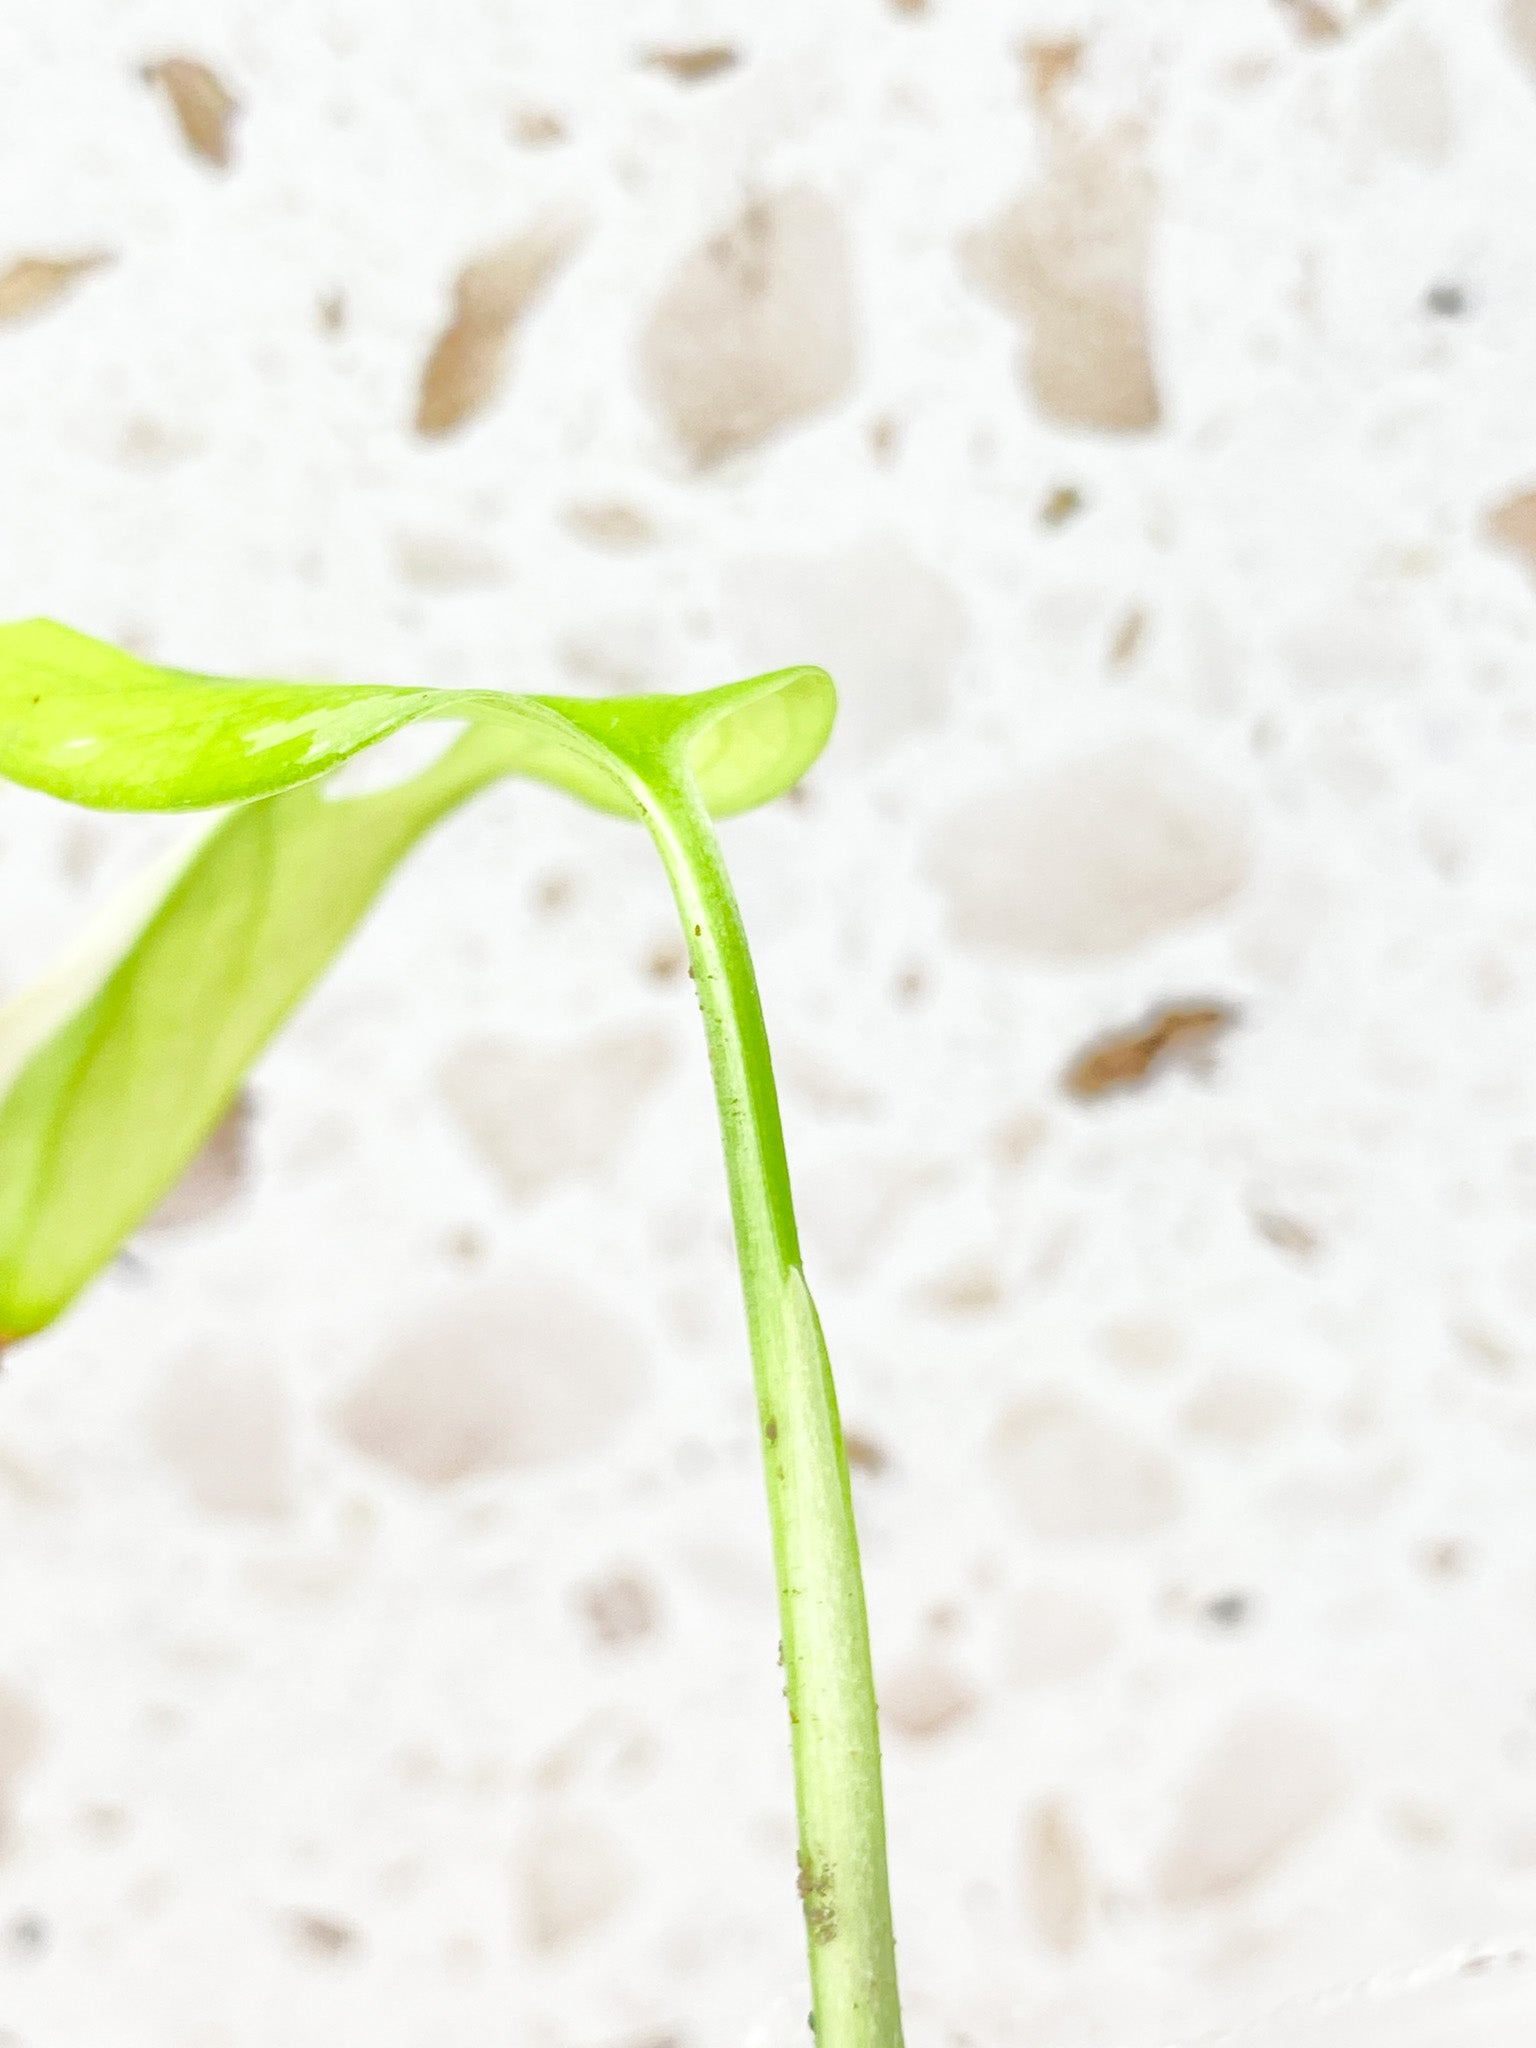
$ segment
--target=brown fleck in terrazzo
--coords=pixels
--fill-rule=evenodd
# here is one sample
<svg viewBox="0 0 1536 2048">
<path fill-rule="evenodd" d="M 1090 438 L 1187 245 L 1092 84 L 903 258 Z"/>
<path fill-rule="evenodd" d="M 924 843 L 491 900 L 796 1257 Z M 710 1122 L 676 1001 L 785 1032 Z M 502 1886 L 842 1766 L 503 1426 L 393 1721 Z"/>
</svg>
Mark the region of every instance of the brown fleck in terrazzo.
<svg viewBox="0 0 1536 2048">
<path fill-rule="evenodd" d="M 1516 492 L 1490 509 L 1484 520 L 1484 535 L 1492 544 L 1515 555 L 1532 575 L 1536 577 L 1536 490 Z"/>
<path fill-rule="evenodd" d="M 1344 1795 L 1344 1766 L 1331 1732 L 1309 1715 L 1289 1706 L 1247 1708 L 1227 1725 L 1197 1764 L 1185 1788 L 1158 1871 L 1157 1888 L 1166 1903 L 1184 1908 L 1230 1897 L 1255 1885 L 1330 1818 Z"/>
<path fill-rule="evenodd" d="M 12 1796 L 21 1779 L 37 1760 L 43 1746 L 43 1724 L 37 1711 L 27 1699 L 7 1686 L 0 1684 L 0 1858 L 8 1852 L 13 1827 Z"/>
<path fill-rule="evenodd" d="M 114 260 L 107 252 L 94 252 L 70 257 L 22 256 L 0 273 L 0 321 L 18 320 L 49 307 L 65 296 L 78 281 Z"/>
<path fill-rule="evenodd" d="M 1276 0 L 1282 14 L 1290 23 L 1303 41 L 1317 43 L 1337 41 L 1344 35 L 1344 25 L 1337 13 L 1317 0 Z"/>
<path fill-rule="evenodd" d="M 940 1314 L 963 1317 L 983 1313 L 1000 1306 L 1006 1295 L 1001 1275 L 985 1261 L 965 1260 L 937 1275 L 918 1291 L 917 1297 L 924 1306 Z"/>
<path fill-rule="evenodd" d="M 356 1951 L 361 1941 L 356 1929 L 331 1915 L 300 1910 L 292 1915 L 290 1925 L 295 1944 L 303 1952 L 320 1960 L 334 1961 Z"/>
<path fill-rule="evenodd" d="M 661 71 L 683 85 L 705 82 L 737 67 L 742 60 L 740 52 L 729 45 L 718 44 L 693 47 L 661 49 L 650 51 L 642 61 L 646 68 Z"/>
<path fill-rule="evenodd" d="M 188 148 L 206 162 L 226 169 L 232 157 L 232 125 L 240 103 L 210 67 L 196 59 L 176 55 L 143 66 L 144 81 L 161 89 L 168 98 Z"/>
<path fill-rule="evenodd" d="M 1040 113 L 1050 113 L 1064 89 L 1070 84 L 1080 70 L 1085 50 L 1084 42 L 1075 39 L 1029 40 L 1020 49 L 1029 99 Z"/>
<path fill-rule="evenodd" d="M 566 125 L 559 116 L 546 109 L 525 109 L 514 115 L 512 123 L 512 132 L 515 139 L 525 147 L 544 148 L 566 140 L 568 133 Z"/>
<path fill-rule="evenodd" d="M 633 1571 L 619 1571 L 580 1589 L 579 1606 L 596 1642 L 608 1648 L 626 1647 L 654 1634 L 660 1622 L 660 1603 L 652 1584 Z"/>
<path fill-rule="evenodd" d="M 1505 30 L 1517 53 L 1532 70 L 1536 73 L 1536 0 L 1505 0 L 1503 14 Z"/>
<path fill-rule="evenodd" d="M 454 284 L 452 317 L 429 354 L 422 376 L 415 419 L 416 432 L 432 438 L 450 433 L 487 407 L 502 386 L 510 334 L 569 259 L 578 237 L 573 222 L 564 217 L 552 218 L 465 265 Z"/>
<path fill-rule="evenodd" d="M 1237 1022 L 1237 1011 L 1223 1003 L 1162 1005 L 1134 1024 L 1096 1040 L 1070 1062 L 1062 1077 L 1063 1090 L 1078 1100 L 1092 1100 L 1107 1094 L 1139 1085 L 1176 1060 L 1186 1064 L 1205 1062 L 1216 1040 Z"/>
<path fill-rule="evenodd" d="M 947 1662 L 936 1655 L 922 1654 L 901 1664 L 878 1687 L 882 1726 L 913 1740 L 928 1740 L 950 1731 L 975 1713 L 977 1700 L 973 1686 Z"/>
<path fill-rule="evenodd" d="M 883 1473 L 889 1468 L 889 1455 L 881 1444 L 863 1432 L 855 1429 L 844 1429 L 844 1444 L 847 1462 L 851 1470 L 863 1471 L 875 1477 Z"/>
<path fill-rule="evenodd" d="M 556 1811 L 546 1814 L 532 1830 L 523 1847 L 518 1886 L 524 1932 L 532 1948 L 545 1954 L 561 1952 L 611 1918 L 634 1892 L 635 1879 L 610 1831 L 593 1817 L 573 1812 Z"/>
<path fill-rule="evenodd" d="M 1144 641 L 1147 625 L 1147 615 L 1141 608 L 1132 608 L 1123 615 L 1111 638 L 1106 658 L 1111 667 L 1123 667 L 1133 662 Z"/>
<path fill-rule="evenodd" d="M 811 189 L 799 187 L 752 201 L 739 215 L 686 258 L 663 293 L 640 340 L 641 379 L 653 404 L 697 463 L 704 466 L 761 443 L 776 433 L 828 407 L 847 393 L 854 375 L 854 322 L 851 260 L 843 218 L 828 199 Z"/>
<path fill-rule="evenodd" d="M 1042 1942 L 1055 1953 L 1065 1955 L 1080 1946 L 1086 1932 L 1092 1901 L 1085 1849 L 1078 1829 L 1065 1805 L 1057 1799 L 1040 1802 L 1026 1818 L 1023 1841 L 1023 1877 L 1030 1914 Z"/>
<path fill-rule="evenodd" d="M 573 503 L 566 507 L 562 516 L 567 529 L 578 538 L 594 546 L 618 550 L 643 546 L 656 540 L 655 526 L 642 510 L 621 500 L 593 500 Z"/>
<path fill-rule="evenodd" d="M 535 1272 L 462 1291 L 403 1328 L 347 1397 L 336 1416 L 337 1429 L 353 1449 L 424 1487 L 443 1487 L 500 1470 L 578 1459 L 606 1446 L 641 1402 L 649 1367 L 627 1327 L 610 1317 L 570 1277 Z"/>
<path fill-rule="evenodd" d="M 1053 488 L 1042 502 L 1039 514 L 1040 522 L 1047 527 L 1058 527 L 1064 525 L 1084 509 L 1084 498 L 1074 486 L 1062 485 Z"/>
<path fill-rule="evenodd" d="M 961 262 L 970 281 L 1024 328 L 1021 379 L 1044 417 L 1059 425 L 1116 433 L 1143 433 L 1160 425 L 1161 408 L 1151 350 L 1146 281 L 1156 197 L 1138 130 L 1128 124 L 1091 136 L 1058 129 L 1053 133 L 1045 177 L 986 225 L 962 239 Z"/>
</svg>

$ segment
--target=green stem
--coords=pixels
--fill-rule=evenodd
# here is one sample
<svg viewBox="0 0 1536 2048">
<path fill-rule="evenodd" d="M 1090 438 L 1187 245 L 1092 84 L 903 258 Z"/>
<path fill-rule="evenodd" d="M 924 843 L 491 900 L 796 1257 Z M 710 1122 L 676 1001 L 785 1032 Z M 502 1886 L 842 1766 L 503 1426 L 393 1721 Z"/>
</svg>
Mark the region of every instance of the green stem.
<svg viewBox="0 0 1536 2048">
<path fill-rule="evenodd" d="M 638 792 L 679 908 L 704 1021 L 719 1112 L 752 1353 L 773 1537 L 799 1816 L 799 1888 L 806 1919 L 817 2048 L 901 2048 L 902 2035 L 887 1876 L 879 1742 L 865 1603 L 847 1467 L 831 1370 L 816 1311 L 803 1277 L 776 1090 L 757 986 L 742 921 L 712 825 L 685 767 L 662 773 L 651 762 Z"/>
</svg>

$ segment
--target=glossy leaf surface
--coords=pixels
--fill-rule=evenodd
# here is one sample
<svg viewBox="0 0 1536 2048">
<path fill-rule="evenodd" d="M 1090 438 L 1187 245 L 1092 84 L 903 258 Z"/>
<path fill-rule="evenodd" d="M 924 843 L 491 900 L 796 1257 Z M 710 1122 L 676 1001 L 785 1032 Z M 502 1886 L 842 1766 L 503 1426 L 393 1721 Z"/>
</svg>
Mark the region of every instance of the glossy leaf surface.
<svg viewBox="0 0 1536 2048">
<path fill-rule="evenodd" d="M 608 811 L 639 816 L 636 790 L 683 765 L 711 812 L 729 814 L 780 793 L 815 759 L 830 729 L 835 699 L 823 671 L 801 668 L 690 696 L 599 700 L 514 697 L 490 693 L 227 681 L 157 668 L 47 621 L 0 628 L 0 775 L 73 801 L 110 809 L 185 810 L 237 804 L 187 853 L 146 879 L 49 981 L 0 1011 L 0 1337 L 32 1332 L 57 1315 L 169 1189 L 223 1112 L 260 1049 L 335 956 L 411 845 L 461 801 L 505 774 L 534 776 Z M 469 728 L 431 768 L 390 790 L 333 801 L 317 781 L 363 748 L 424 717 L 465 721 Z"/>
</svg>

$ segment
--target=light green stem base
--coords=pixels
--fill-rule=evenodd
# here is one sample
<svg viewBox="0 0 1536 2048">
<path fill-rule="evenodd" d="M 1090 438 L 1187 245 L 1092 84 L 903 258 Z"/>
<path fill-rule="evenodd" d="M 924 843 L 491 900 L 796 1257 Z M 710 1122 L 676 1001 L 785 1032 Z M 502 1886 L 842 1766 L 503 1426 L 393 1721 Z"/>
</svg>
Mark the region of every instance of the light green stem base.
<svg viewBox="0 0 1536 2048">
<path fill-rule="evenodd" d="M 663 779 L 652 762 L 639 795 L 679 906 L 704 1022 L 718 1103 L 753 1360 L 775 1556 L 799 1815 L 799 1888 L 807 1926 L 817 2048 L 901 2048 L 902 2034 L 888 1886 L 877 1718 L 859 1553 L 834 1384 L 816 1311 L 803 1277 L 776 1091 L 756 981 L 739 912 L 713 830 L 683 768 Z"/>
</svg>

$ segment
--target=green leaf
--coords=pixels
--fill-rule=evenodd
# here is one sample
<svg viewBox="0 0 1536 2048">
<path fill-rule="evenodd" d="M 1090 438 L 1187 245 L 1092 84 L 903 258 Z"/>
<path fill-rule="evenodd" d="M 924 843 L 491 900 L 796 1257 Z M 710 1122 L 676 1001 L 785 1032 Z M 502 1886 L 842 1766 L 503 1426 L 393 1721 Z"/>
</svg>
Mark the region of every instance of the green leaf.
<svg viewBox="0 0 1536 2048">
<path fill-rule="evenodd" d="M 507 771 L 535 775 L 609 812 L 636 813 L 628 775 L 681 741 L 707 808 L 717 816 L 752 807 L 789 788 L 819 754 L 830 732 L 836 701 L 829 677 L 816 667 L 791 669 L 692 695 L 592 700 L 469 691 L 225 680 L 148 664 L 49 620 L 0 626 L 0 776 L 82 805 L 129 812 L 207 809 L 275 794 L 321 777 L 366 747 L 421 719 L 464 720 L 497 728 L 508 738 Z"/>
<path fill-rule="evenodd" d="M 0 1011 L 0 1340 L 40 1329 L 65 1307 L 169 1189 L 223 1113 L 264 1044 L 335 956 L 410 847 L 448 811 L 504 774 L 532 775 L 610 812 L 639 816 L 650 781 L 686 769 L 710 811 L 724 815 L 769 799 L 794 782 L 825 744 L 836 700 L 821 670 L 796 669 L 689 696 L 593 700 L 502 696 L 498 693 L 224 681 L 153 667 L 47 621 L 0 627 L 0 776 L 97 808 L 175 810 L 238 804 L 191 847 L 141 882 L 48 981 Z M 423 717 L 465 721 L 469 728 L 429 770 L 370 796 L 333 799 L 316 781 L 363 748 Z"/>
</svg>

